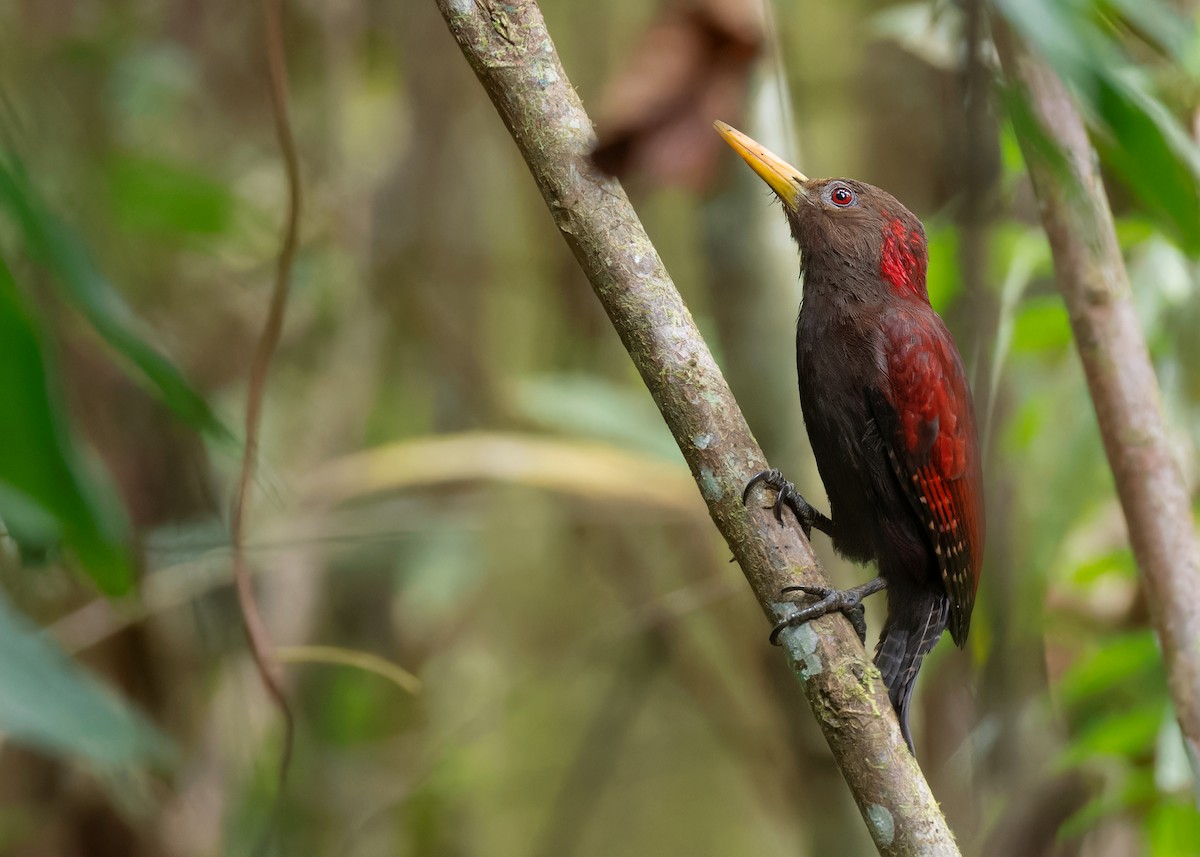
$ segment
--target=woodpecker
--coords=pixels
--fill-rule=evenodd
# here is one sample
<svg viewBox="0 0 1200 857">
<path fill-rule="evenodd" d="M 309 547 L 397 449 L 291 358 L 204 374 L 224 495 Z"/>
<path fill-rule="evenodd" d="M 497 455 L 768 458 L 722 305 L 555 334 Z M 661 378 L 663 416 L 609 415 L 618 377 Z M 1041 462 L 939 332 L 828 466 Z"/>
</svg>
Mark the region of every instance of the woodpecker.
<svg viewBox="0 0 1200 857">
<path fill-rule="evenodd" d="M 926 289 L 927 243 L 922 223 L 890 194 L 866 183 L 842 178 L 810 179 L 743 133 L 720 121 L 715 129 L 779 197 L 800 253 L 803 294 L 797 325 L 796 352 L 800 398 L 809 440 L 829 501 L 829 517 L 814 508 L 777 469 L 763 471 L 748 482 L 743 500 L 760 484 L 775 489 L 774 513 L 782 522 L 782 508 L 790 507 L 808 537 L 814 527 L 829 536 L 836 551 L 853 562 L 877 564 L 878 578 L 848 590 L 789 586 L 814 600 L 775 630 L 837 611 L 846 613 L 864 638 L 862 598 L 886 588 L 887 615 L 874 656 L 910 751 L 913 744 L 908 720 L 912 690 L 923 659 L 948 627 L 956 645 L 965 646 L 981 569 L 984 538 L 983 491 L 979 444 L 971 393 L 958 349 L 943 321 L 931 307 Z"/>
</svg>

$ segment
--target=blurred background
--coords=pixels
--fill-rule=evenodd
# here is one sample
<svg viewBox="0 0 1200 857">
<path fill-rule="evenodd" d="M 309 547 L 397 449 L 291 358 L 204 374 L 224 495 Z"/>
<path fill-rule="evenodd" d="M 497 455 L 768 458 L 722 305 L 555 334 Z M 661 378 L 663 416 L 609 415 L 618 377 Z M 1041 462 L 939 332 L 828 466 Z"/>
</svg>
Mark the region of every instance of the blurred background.
<svg viewBox="0 0 1200 857">
<path fill-rule="evenodd" d="M 874 848 L 805 703 L 656 410 L 546 211 L 513 145 L 429 1 L 305 0 L 286 4 L 284 32 L 306 205 L 287 321 L 268 385 L 246 549 L 267 623 L 279 649 L 298 726 L 290 778 L 281 797 L 275 784 L 284 731 L 248 656 L 231 579 L 228 510 L 238 471 L 249 364 L 267 308 L 287 192 L 272 126 L 259 6 L 225 0 L 18 0 L 0 5 L 0 566 L 0 854 L 39 857 L 130 855 L 860 855 Z M 931 299 L 953 329 L 972 376 L 987 451 L 988 551 L 968 649 L 944 643 L 927 659 L 913 718 L 919 758 L 968 855 L 1183 855 L 1200 853 L 1196 779 L 1182 748 L 1108 468 L 1016 141 L 1029 110 L 999 83 L 982 4 L 719 0 L 543 2 L 566 71 L 599 125 L 598 164 L 620 174 L 770 458 L 824 508 L 798 411 L 792 330 L 800 293 L 797 255 L 765 188 L 710 130 L 716 117 L 737 124 L 812 175 L 850 175 L 888 188 L 927 224 Z M 990 11 L 1037 46 L 1077 91 L 1093 128 L 1180 460 L 1194 486 L 1200 437 L 1200 153 L 1200 52 L 1196 3 L 1153 0 L 1009 0 Z M 870 573 L 838 561 L 820 535 L 814 544 L 842 586 Z"/>
</svg>

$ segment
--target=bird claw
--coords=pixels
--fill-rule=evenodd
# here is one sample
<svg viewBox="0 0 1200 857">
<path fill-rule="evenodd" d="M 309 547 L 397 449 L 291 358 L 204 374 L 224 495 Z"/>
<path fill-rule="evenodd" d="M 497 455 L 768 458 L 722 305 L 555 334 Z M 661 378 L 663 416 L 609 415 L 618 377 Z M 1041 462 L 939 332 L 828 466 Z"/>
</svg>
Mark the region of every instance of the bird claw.
<svg viewBox="0 0 1200 857">
<path fill-rule="evenodd" d="M 823 599 L 827 597 L 832 593 L 836 593 L 839 591 L 823 586 L 797 585 L 793 585 L 782 588 L 780 591 L 781 595 L 788 594 L 795 592 L 801 592 L 819 599 Z"/>
<path fill-rule="evenodd" d="M 849 620 L 857 635 L 861 644 L 865 646 L 867 628 L 865 616 L 865 606 L 861 603 L 853 605 L 841 605 L 835 599 L 825 598 L 803 608 L 797 613 L 780 622 L 773 628 L 769 638 L 771 645 L 780 645 L 779 637 L 786 628 L 795 626 L 834 612 L 840 612 Z"/>
<path fill-rule="evenodd" d="M 865 606 L 862 602 L 865 597 L 885 587 L 881 577 L 862 585 L 845 591 L 823 586 L 795 585 L 781 589 L 781 596 L 796 592 L 801 592 L 818 600 L 803 607 L 796 613 L 779 623 L 773 628 L 769 640 L 772 645 L 779 645 L 778 638 L 784 629 L 801 624 L 834 612 L 841 612 L 850 622 L 862 644 L 866 642 Z"/>
<path fill-rule="evenodd" d="M 743 492 L 743 506 L 747 503 L 751 490 L 760 483 L 772 488 L 777 492 L 773 504 L 767 508 L 772 509 L 775 518 L 782 526 L 784 507 L 790 508 L 797 519 L 806 538 L 811 538 L 811 531 L 814 526 L 828 534 L 831 528 L 831 521 L 811 506 L 796 489 L 793 483 L 786 479 L 780 470 L 772 468 L 758 473 L 750 479 Z"/>
</svg>

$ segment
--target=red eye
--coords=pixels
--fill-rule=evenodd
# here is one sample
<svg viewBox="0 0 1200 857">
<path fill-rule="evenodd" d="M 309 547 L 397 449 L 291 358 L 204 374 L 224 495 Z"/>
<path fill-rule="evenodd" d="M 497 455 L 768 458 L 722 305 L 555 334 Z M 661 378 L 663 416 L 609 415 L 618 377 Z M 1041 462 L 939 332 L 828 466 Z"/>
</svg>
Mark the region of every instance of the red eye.
<svg viewBox="0 0 1200 857">
<path fill-rule="evenodd" d="M 834 188 L 830 195 L 831 201 L 836 205 L 843 207 L 848 206 L 854 201 L 855 197 L 853 192 L 845 186 Z"/>
</svg>

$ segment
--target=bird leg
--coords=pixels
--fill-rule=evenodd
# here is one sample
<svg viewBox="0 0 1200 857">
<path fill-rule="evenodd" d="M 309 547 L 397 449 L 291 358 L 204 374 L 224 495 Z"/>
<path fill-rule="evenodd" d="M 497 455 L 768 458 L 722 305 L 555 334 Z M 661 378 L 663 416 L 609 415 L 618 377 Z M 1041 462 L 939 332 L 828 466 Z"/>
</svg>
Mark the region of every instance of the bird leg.
<svg viewBox="0 0 1200 857">
<path fill-rule="evenodd" d="M 877 577 L 872 580 L 853 588 L 842 590 L 827 587 L 799 585 L 785 587 L 781 591 L 781 595 L 794 592 L 802 592 L 819 600 L 803 607 L 800 611 L 776 625 L 770 636 L 771 645 L 778 645 L 778 637 L 785 628 L 807 622 L 833 612 L 841 612 L 851 622 L 861 642 L 865 645 L 866 637 L 865 611 L 862 599 L 883 589 L 887 586 L 885 578 Z"/>
<path fill-rule="evenodd" d="M 792 483 L 785 478 L 780 470 L 772 468 L 758 473 L 747 483 L 743 493 L 743 504 L 746 504 L 751 490 L 760 483 L 775 489 L 777 493 L 776 499 L 771 507 L 777 520 L 782 525 L 782 511 L 785 505 L 791 509 L 799 522 L 806 538 L 810 538 L 813 526 L 832 538 L 833 523 L 831 519 L 821 513 L 805 500 Z"/>
</svg>

